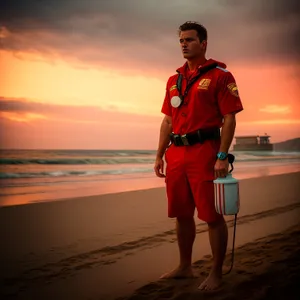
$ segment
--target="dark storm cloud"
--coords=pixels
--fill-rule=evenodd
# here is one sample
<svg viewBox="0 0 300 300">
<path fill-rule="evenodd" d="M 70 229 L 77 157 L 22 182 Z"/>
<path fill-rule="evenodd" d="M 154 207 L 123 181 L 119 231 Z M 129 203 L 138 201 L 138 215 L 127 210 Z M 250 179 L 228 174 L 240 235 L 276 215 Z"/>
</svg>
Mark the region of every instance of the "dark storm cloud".
<svg viewBox="0 0 300 300">
<path fill-rule="evenodd" d="M 125 113 L 114 107 L 107 108 L 107 109 L 97 106 L 86 106 L 62 105 L 46 103 L 34 102 L 29 99 L 25 99 L 2 97 L 0 95 L 0 120 L 1 117 L 1 113 L 11 113 L 18 116 L 26 116 L 26 114 L 35 114 L 44 116 L 51 119 L 56 119 L 90 122 L 100 122 L 104 123 L 104 120 L 114 120 L 114 122 L 119 119 L 125 122 L 130 123 L 133 119 L 139 123 L 149 124 L 154 121 L 160 121 L 160 118 L 147 115 L 140 115 L 129 113 Z M 6 118 L 4 114 L 2 118 Z"/>
<path fill-rule="evenodd" d="M 84 1 L 78 0 L 44 0 L 10 1 L 1 1 L 0 18 L 0 24 L 12 33 L 3 38 L 0 47 L 8 50 L 35 51 L 60 54 L 64 57 L 72 57 L 87 65 L 107 67 L 111 66 L 121 68 L 123 64 L 125 69 L 145 69 L 157 71 L 167 68 L 175 69 L 180 63 L 181 55 L 177 40 L 177 32 L 178 26 L 187 20 L 196 20 L 208 27 L 209 39 L 208 56 L 227 61 L 247 60 L 282 59 L 292 61 L 299 58 L 299 1 L 268 0 L 262 1 L 213 0 L 207 1 L 192 0 L 182 1 L 177 0 L 167 1 L 153 0 L 149 1 L 131 0 Z"/>
<path fill-rule="evenodd" d="M 221 0 L 220 3 L 225 6 L 227 5 L 233 7 L 237 8 L 244 11 L 247 15 L 255 21 L 269 21 L 273 22 L 288 21 L 291 17 L 299 15 L 300 11 L 300 2 L 297 0 L 265 0 L 261 1 L 257 0 L 250 1 L 230 0 Z"/>
<path fill-rule="evenodd" d="M 72 115 L 76 112 L 82 114 L 80 115 L 85 115 L 84 112 L 88 112 L 87 116 L 89 116 L 92 110 L 96 115 L 102 110 L 100 107 L 84 106 L 59 105 L 55 104 L 35 102 L 27 99 L 9 98 L 4 97 L 0 97 L 0 112 L 4 112 L 20 114 L 30 113 L 46 115 L 48 116 L 55 115 Z"/>
<path fill-rule="evenodd" d="M 237 14 L 242 14 L 244 22 L 241 31 L 248 27 L 249 28 L 260 28 L 257 35 L 251 34 L 251 30 L 246 29 L 246 32 L 250 34 L 246 37 L 249 39 L 249 46 L 256 49 L 256 42 L 261 48 L 262 54 L 269 55 L 276 55 L 288 57 L 292 59 L 300 60 L 300 0 L 266 0 L 262 1 L 258 0 L 247 1 L 231 0 L 221 0 L 222 5 L 235 8 Z"/>
<path fill-rule="evenodd" d="M 41 103 L 37 103 L 29 102 L 25 99 L 16 99 L 0 97 L 0 112 L 4 112 L 25 113 L 43 113 L 46 111 L 53 110 L 50 108 L 54 105 L 50 105 Z"/>
</svg>

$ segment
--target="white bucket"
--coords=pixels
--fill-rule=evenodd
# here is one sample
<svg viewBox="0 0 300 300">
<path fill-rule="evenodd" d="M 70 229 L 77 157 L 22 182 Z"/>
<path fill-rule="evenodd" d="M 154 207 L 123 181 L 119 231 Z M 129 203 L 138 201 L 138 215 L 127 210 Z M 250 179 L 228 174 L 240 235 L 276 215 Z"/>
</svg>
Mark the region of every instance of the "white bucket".
<svg viewBox="0 0 300 300">
<path fill-rule="evenodd" d="M 237 179 L 233 178 L 231 172 L 224 178 L 217 178 L 214 182 L 214 190 L 215 204 L 215 208 L 218 213 L 222 215 L 236 215 L 239 211 L 240 207 L 239 188 L 239 183 Z"/>
</svg>

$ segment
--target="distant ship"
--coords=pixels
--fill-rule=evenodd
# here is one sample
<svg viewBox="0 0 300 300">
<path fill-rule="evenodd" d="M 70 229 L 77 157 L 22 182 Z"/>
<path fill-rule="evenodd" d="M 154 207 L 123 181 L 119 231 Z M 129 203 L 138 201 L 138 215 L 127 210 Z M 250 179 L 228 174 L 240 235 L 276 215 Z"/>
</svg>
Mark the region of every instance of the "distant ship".
<svg viewBox="0 0 300 300">
<path fill-rule="evenodd" d="M 235 137 L 236 141 L 236 143 L 233 147 L 234 152 L 235 151 L 273 151 L 273 145 L 270 141 L 270 136 L 266 134 L 263 136 L 237 136 Z"/>
</svg>

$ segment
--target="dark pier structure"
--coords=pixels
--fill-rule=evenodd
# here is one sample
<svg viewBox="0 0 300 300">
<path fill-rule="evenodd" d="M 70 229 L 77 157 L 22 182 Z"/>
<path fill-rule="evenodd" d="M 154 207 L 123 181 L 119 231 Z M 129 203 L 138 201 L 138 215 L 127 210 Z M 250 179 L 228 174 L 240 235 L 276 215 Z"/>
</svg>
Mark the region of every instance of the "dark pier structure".
<svg viewBox="0 0 300 300">
<path fill-rule="evenodd" d="M 270 141 L 270 136 L 266 134 L 263 136 L 254 136 L 256 135 L 250 136 L 239 136 L 235 137 L 236 141 L 235 145 L 233 146 L 233 150 L 236 151 L 273 151 L 273 145 Z"/>
</svg>

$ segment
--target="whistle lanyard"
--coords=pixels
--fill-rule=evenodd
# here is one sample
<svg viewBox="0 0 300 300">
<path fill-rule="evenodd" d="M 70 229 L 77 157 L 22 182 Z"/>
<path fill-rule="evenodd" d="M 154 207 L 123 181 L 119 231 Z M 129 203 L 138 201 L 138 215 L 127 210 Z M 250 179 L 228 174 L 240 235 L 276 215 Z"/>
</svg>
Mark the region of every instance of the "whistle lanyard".
<svg viewBox="0 0 300 300">
<path fill-rule="evenodd" d="M 181 74 L 179 74 L 176 85 L 177 85 L 178 93 L 179 91 L 179 96 L 182 100 L 187 96 L 188 92 L 192 86 L 195 82 L 202 74 L 199 73 L 189 81 L 187 81 L 187 85 L 183 94 L 182 93 L 182 85 L 183 75 Z"/>
<path fill-rule="evenodd" d="M 188 93 L 188 92 L 192 86 L 199 78 L 200 77 L 208 71 L 216 67 L 217 65 L 216 63 L 205 67 L 204 67 L 198 70 L 197 75 L 191 78 L 193 79 L 189 80 L 188 79 L 187 85 L 183 94 L 182 93 L 182 84 L 183 76 L 180 72 L 177 79 L 177 81 L 176 85 L 179 93 L 179 96 L 181 100 L 184 100 L 184 97 L 186 97 Z"/>
</svg>

